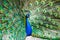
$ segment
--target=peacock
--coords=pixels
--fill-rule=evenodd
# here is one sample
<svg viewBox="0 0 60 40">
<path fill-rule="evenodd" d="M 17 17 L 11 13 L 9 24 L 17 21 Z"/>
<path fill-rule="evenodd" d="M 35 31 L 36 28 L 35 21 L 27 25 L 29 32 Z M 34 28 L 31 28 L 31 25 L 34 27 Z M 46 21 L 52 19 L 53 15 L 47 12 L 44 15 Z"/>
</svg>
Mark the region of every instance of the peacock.
<svg viewBox="0 0 60 40">
<path fill-rule="evenodd" d="M 26 16 L 26 36 L 31 36 L 32 34 L 32 29 L 30 24 L 28 20 L 28 19 L 30 15 L 28 13 Z"/>
<path fill-rule="evenodd" d="M 4 40 L 6 37 L 6 40 L 24 40 L 26 36 L 31 36 L 35 37 L 40 38 L 43 40 L 60 40 L 60 1 L 59 0 L 55 1 L 57 0 L 0 0 L 0 40 Z M 30 25 L 29 27 L 31 27 L 30 32 L 26 32 L 30 30 L 27 30 L 27 26 Z"/>
</svg>

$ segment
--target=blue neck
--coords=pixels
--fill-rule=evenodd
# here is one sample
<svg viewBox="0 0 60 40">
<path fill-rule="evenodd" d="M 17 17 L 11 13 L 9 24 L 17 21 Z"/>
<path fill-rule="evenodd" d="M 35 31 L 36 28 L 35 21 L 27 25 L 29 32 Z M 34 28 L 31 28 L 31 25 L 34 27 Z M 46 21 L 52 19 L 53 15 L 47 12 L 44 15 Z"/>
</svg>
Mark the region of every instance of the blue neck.
<svg viewBox="0 0 60 40">
<path fill-rule="evenodd" d="M 32 34 L 32 29 L 30 24 L 28 20 L 28 18 L 26 18 L 26 34 L 27 36 L 31 36 Z"/>
</svg>

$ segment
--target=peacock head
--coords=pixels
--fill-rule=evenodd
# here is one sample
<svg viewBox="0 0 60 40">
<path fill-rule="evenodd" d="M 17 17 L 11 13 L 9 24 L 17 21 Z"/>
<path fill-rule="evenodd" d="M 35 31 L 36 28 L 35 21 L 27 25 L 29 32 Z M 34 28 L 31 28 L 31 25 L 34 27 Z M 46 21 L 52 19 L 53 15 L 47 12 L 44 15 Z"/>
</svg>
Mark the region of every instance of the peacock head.
<svg viewBox="0 0 60 40">
<path fill-rule="evenodd" d="M 29 12 L 27 15 L 26 13 L 26 18 L 29 18 L 30 16 Z"/>
<path fill-rule="evenodd" d="M 30 16 L 30 11 L 29 10 L 25 10 L 26 14 L 26 18 L 29 18 Z"/>
</svg>

